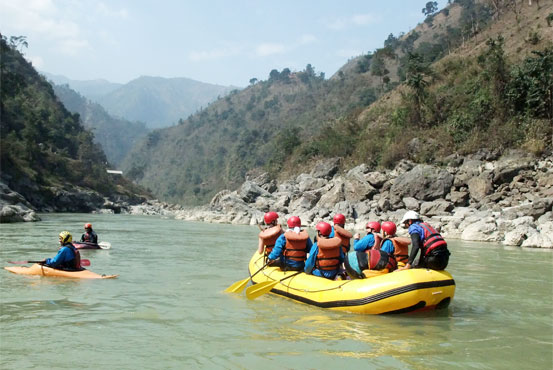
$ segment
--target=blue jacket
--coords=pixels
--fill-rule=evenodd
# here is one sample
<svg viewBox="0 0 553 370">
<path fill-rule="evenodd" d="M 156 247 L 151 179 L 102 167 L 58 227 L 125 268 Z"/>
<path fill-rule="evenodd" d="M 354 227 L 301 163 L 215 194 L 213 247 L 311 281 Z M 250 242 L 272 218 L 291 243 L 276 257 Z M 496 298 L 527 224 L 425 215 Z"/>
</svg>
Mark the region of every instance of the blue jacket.
<svg viewBox="0 0 553 370">
<path fill-rule="evenodd" d="M 371 249 L 375 242 L 374 235 L 370 233 L 366 235 L 366 236 L 359 240 L 354 240 L 354 250 L 360 252 L 364 252 L 367 250 Z"/>
<path fill-rule="evenodd" d="M 62 267 L 71 265 L 71 261 L 75 258 L 75 253 L 72 244 L 66 244 L 60 249 L 54 258 L 49 258 L 45 260 L 45 265 L 54 268 Z"/>
<path fill-rule="evenodd" d="M 305 267 L 304 271 L 308 274 L 312 274 L 316 276 L 324 277 L 330 279 L 334 279 L 336 275 L 339 271 L 339 269 L 331 270 L 324 270 L 314 269 L 316 261 L 317 256 L 319 251 L 317 244 L 318 243 L 314 243 L 310 250 L 308 259 L 306 260 Z M 343 263 L 345 257 L 343 253 L 343 250 L 340 246 L 340 254 L 339 259 L 340 263 Z"/>
<path fill-rule="evenodd" d="M 304 268 L 305 263 L 289 259 L 285 259 L 283 254 L 285 247 L 286 243 L 286 239 L 284 233 L 277 238 L 275 245 L 272 251 L 268 257 L 271 261 L 272 260 L 280 259 L 282 265 L 284 265 L 295 268 Z M 306 250 L 310 250 L 313 244 L 310 238 L 308 238 L 307 243 Z"/>
<path fill-rule="evenodd" d="M 382 244 L 381 246 L 381 250 L 384 251 L 393 256 L 395 249 L 395 248 L 392 241 L 389 239 L 385 239 Z"/>
</svg>

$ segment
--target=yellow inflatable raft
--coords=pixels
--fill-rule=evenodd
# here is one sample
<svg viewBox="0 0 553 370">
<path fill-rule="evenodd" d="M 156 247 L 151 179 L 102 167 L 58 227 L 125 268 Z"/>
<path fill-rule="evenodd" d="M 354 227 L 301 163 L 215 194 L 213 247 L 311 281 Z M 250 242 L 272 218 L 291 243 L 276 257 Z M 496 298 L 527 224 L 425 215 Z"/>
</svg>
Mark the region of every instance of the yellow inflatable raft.
<svg viewBox="0 0 553 370">
<path fill-rule="evenodd" d="M 455 282 L 453 278 L 448 272 L 423 269 L 410 269 L 383 274 L 375 271 L 372 276 L 365 279 L 351 280 L 331 280 L 303 273 L 294 276 L 280 282 L 273 287 L 270 292 L 279 295 L 307 304 L 330 309 L 365 314 L 389 314 L 447 308 L 453 298 L 455 290 Z M 254 284 L 277 281 L 298 273 L 294 271 L 283 272 L 278 267 L 268 267 L 255 275 L 252 280 Z M 257 272 L 264 264 L 264 258 L 256 252 L 250 260 L 249 267 L 250 276 Z"/>
</svg>

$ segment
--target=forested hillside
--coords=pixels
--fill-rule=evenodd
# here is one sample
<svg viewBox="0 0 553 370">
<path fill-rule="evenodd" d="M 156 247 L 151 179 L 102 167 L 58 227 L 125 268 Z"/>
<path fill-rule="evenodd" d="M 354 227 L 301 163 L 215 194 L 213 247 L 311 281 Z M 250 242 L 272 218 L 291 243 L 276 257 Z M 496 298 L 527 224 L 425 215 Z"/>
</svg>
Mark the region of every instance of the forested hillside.
<svg viewBox="0 0 553 370">
<path fill-rule="evenodd" d="M 106 158 L 104 152 L 94 142 L 93 134 L 85 129 L 81 123 L 78 114 L 71 114 L 55 96 L 52 86 L 26 61 L 19 50 L 27 45 L 24 37 L 11 37 L 9 41 L 3 34 L 0 41 L 1 53 L 1 72 L 0 137 L 1 180 L 40 210 L 55 210 L 64 207 L 65 210 L 83 210 L 80 205 L 69 201 L 74 193 L 97 193 L 106 197 L 124 197 L 129 200 L 144 191 L 120 176 L 114 177 L 106 173 Z"/>
<path fill-rule="evenodd" d="M 106 112 L 102 106 L 87 99 L 72 89 L 67 85 L 54 85 L 54 90 L 56 95 L 70 112 L 78 113 L 85 127 L 94 133 L 94 141 L 100 145 L 105 153 L 109 162 L 113 165 L 117 167 L 133 146 L 137 144 L 138 140 L 143 137 L 149 132 L 144 123 L 138 122 L 132 122 L 122 119 L 113 117 Z"/>
<path fill-rule="evenodd" d="M 473 153 L 483 148 L 499 151 L 509 148 L 520 148 L 539 154 L 551 150 L 553 62 L 553 4 L 541 2 L 457 0 L 437 14 L 432 2 L 427 5 L 424 22 L 407 34 L 391 35 L 384 42 L 384 47 L 349 61 L 330 80 L 309 65 L 303 71 L 273 70 L 266 81 L 253 80 L 248 88 L 228 95 L 172 128 L 151 132 L 124 164 L 130 176 L 166 200 L 190 204 L 206 203 L 220 189 L 236 187 L 250 170 L 263 169 L 275 178 L 302 172 L 317 158 L 342 157 L 345 168 L 364 162 L 372 166 L 392 166 L 403 158 L 419 162 L 439 162 L 449 155 Z"/>
</svg>

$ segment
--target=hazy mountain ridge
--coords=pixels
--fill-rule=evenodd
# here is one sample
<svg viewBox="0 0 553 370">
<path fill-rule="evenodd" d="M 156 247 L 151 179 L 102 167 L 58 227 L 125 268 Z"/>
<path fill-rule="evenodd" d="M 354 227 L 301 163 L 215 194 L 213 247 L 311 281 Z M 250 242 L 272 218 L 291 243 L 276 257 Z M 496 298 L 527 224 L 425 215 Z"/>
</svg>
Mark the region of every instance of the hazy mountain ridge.
<svg viewBox="0 0 553 370">
<path fill-rule="evenodd" d="M 110 82 L 104 79 L 86 80 L 76 80 L 70 79 L 62 75 L 57 75 L 42 71 L 40 73 L 44 75 L 47 79 L 57 85 L 66 85 L 83 96 L 91 100 L 95 100 L 99 97 L 103 96 L 123 86 L 123 84 Z"/>
<path fill-rule="evenodd" d="M 73 90 L 67 85 L 54 85 L 54 90 L 57 96 L 68 110 L 74 113 L 78 113 L 85 127 L 94 132 L 94 141 L 101 145 L 110 163 L 117 167 L 125 157 L 133 146 L 137 144 L 138 140 L 147 134 L 150 130 L 146 128 L 145 124 L 141 122 L 131 122 L 123 119 L 111 117 L 100 104 L 92 102 Z"/>
<path fill-rule="evenodd" d="M 170 126 L 176 124 L 181 118 L 189 116 L 218 98 L 230 92 L 233 88 L 217 85 L 208 84 L 185 78 L 169 78 L 142 76 L 101 97 L 96 100 L 111 114 L 133 121 L 144 121 L 150 129 Z"/>
</svg>

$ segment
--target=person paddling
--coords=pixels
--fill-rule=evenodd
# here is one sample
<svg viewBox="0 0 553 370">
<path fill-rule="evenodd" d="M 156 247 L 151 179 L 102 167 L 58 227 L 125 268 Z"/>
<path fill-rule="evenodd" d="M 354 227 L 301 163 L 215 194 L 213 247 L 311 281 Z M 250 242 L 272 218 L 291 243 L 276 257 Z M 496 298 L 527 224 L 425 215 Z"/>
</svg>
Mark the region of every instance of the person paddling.
<svg viewBox="0 0 553 370">
<path fill-rule="evenodd" d="M 402 267 L 406 265 L 408 261 L 408 251 L 409 241 L 405 238 L 397 237 L 396 234 L 397 229 L 396 224 L 390 221 L 386 221 L 382 223 L 381 227 L 384 237 L 381 247 L 381 250 L 387 252 L 388 254 L 393 255 L 396 260 L 398 264 L 398 267 Z"/>
<path fill-rule="evenodd" d="M 380 249 L 380 244 L 381 238 L 379 233 L 381 229 L 380 222 L 372 221 L 367 223 L 366 227 L 367 233 L 365 237 L 360 240 L 360 234 L 356 233 L 354 236 L 354 251 L 364 252 L 370 249 Z"/>
<path fill-rule="evenodd" d="M 322 277 L 333 280 L 340 270 L 341 265 L 344 260 L 344 254 L 342 248 L 342 240 L 338 237 L 330 237 L 332 228 L 331 225 L 325 222 L 319 222 L 316 226 L 318 239 L 312 246 L 309 253 L 309 257 L 306 262 L 304 271 L 308 274 Z"/>
<path fill-rule="evenodd" d="M 301 219 L 296 216 L 292 216 L 287 221 L 288 228 L 285 233 L 279 236 L 272 251 L 268 257 L 269 261 L 272 266 L 279 266 L 284 270 L 300 271 L 304 270 L 307 253 L 311 248 L 313 244 L 307 232 L 301 228 Z"/>
<path fill-rule="evenodd" d="M 98 244 L 98 238 L 97 234 L 93 231 L 91 223 L 86 223 L 84 227 L 85 231 L 85 232 L 81 237 L 81 242 L 91 243 L 94 244 Z"/>
<path fill-rule="evenodd" d="M 264 222 L 267 227 L 259 233 L 258 254 L 264 254 L 266 258 L 272 251 L 274 247 L 275 243 L 278 238 L 283 232 L 281 226 L 277 223 L 278 219 L 278 214 L 275 212 L 267 212 L 264 216 Z"/>
<path fill-rule="evenodd" d="M 72 243 L 72 235 L 67 231 L 62 231 L 59 235 L 60 248 L 58 252 L 54 258 L 48 258 L 40 263 L 44 265 L 52 268 L 64 270 L 77 271 L 83 270 L 80 259 L 81 260 L 79 251 L 76 249 Z"/>
</svg>

